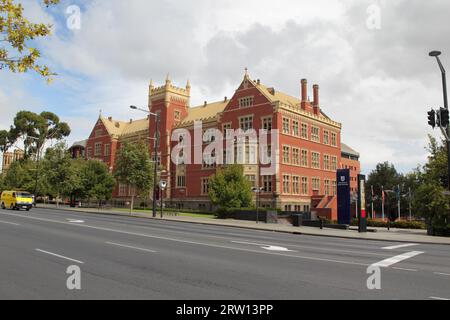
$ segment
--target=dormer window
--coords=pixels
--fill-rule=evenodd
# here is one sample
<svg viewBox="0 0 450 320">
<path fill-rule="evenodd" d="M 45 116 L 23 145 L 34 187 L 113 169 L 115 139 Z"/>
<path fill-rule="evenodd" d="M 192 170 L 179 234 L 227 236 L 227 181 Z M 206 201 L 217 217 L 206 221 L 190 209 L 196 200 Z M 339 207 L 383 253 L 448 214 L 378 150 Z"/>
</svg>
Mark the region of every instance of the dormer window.
<svg viewBox="0 0 450 320">
<path fill-rule="evenodd" d="M 254 105 L 254 99 L 251 95 L 251 97 L 246 97 L 239 99 L 239 102 L 240 108 L 245 108 L 250 107 Z"/>
</svg>

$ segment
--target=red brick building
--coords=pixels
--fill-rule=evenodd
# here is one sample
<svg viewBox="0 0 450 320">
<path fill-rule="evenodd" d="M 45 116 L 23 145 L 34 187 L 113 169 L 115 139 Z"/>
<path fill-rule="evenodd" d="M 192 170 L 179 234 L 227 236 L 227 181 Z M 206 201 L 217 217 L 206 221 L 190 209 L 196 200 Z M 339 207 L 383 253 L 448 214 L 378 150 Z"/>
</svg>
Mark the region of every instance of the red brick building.
<svg viewBox="0 0 450 320">
<path fill-rule="evenodd" d="M 336 169 L 350 166 L 355 169 L 351 177 L 360 172 L 359 155 L 341 143 L 341 124 L 329 118 L 321 108 L 318 84 L 313 86 L 313 101 L 309 101 L 307 81 L 302 79 L 298 97 L 294 97 L 262 84 L 260 80 L 251 80 L 247 72 L 231 99 L 225 98 L 221 101 L 212 103 L 207 102 L 197 107 L 190 107 L 190 86 L 189 81 L 185 88 L 175 87 L 168 77 L 162 87 L 156 87 L 151 83 L 149 89 L 149 110 L 160 116 L 159 143 L 157 154 L 157 162 L 163 167 L 161 177 L 168 181 L 168 188 L 164 197 L 169 205 L 181 208 L 212 210 L 208 195 L 208 179 L 216 172 L 218 165 L 211 165 L 202 161 L 195 163 L 174 163 L 171 159 L 172 152 L 180 141 L 172 141 L 172 135 L 183 128 L 191 137 L 195 137 L 195 121 L 201 121 L 203 133 L 211 129 L 220 130 L 226 137 L 226 130 L 253 129 L 259 134 L 264 130 L 269 133 L 278 130 L 279 134 L 277 141 L 272 141 L 273 137 L 269 137 L 269 145 L 265 151 L 274 161 L 275 173 L 268 175 L 262 174 L 266 166 L 254 161 L 254 158 L 259 159 L 260 145 L 248 143 L 244 146 L 233 146 L 241 158 L 246 176 L 253 185 L 265 188 L 261 195 L 261 207 L 280 208 L 285 211 L 309 211 L 335 219 L 337 215 L 336 186 Z M 113 168 L 115 151 L 123 139 L 136 140 L 155 137 L 156 117 L 126 123 L 100 117 L 86 145 L 86 158 L 99 158 Z M 196 152 L 202 154 L 209 144 L 200 138 L 200 142 L 192 141 L 190 148 L 193 159 Z M 127 187 L 120 186 L 114 195 L 121 197 L 131 195 L 123 190 Z M 228 159 L 230 150 L 225 148 L 223 158 Z M 153 142 L 149 142 L 150 151 L 154 157 Z"/>
</svg>

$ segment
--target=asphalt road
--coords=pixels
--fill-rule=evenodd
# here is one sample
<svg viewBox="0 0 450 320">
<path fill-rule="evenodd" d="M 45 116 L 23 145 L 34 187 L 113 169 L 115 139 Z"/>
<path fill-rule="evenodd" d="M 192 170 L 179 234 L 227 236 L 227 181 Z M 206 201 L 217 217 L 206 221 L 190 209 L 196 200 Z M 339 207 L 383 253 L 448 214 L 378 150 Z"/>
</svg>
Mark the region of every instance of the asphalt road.
<svg viewBox="0 0 450 320">
<path fill-rule="evenodd" d="M 30 212 L 0 211 L 0 299 L 188 299 L 288 300 L 295 299 L 450 299 L 450 245 L 409 245 L 389 242 L 317 237 L 154 220 L 39 209 Z M 381 265 L 381 290 L 367 289 L 368 267 L 375 264 Z M 81 290 L 69 290 L 66 285 L 68 277 L 67 268 L 74 265 L 81 268 Z"/>
</svg>

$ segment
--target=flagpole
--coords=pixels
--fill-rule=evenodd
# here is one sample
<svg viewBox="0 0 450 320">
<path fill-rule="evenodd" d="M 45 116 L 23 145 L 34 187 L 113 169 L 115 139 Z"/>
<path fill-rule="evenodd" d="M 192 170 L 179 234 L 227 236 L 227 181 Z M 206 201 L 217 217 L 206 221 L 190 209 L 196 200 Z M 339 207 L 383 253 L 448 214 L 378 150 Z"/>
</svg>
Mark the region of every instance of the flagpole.
<svg viewBox="0 0 450 320">
<path fill-rule="evenodd" d="M 374 189 L 372 184 L 371 189 L 372 195 L 371 199 L 372 213 L 372 220 L 374 220 Z"/>
<path fill-rule="evenodd" d="M 409 186 L 409 209 L 410 221 L 412 221 L 412 198 L 411 189 Z"/>
<path fill-rule="evenodd" d="M 401 196 L 400 185 L 398 185 L 398 196 L 397 194 L 398 198 L 398 216 L 400 222 L 401 219 Z"/>
</svg>

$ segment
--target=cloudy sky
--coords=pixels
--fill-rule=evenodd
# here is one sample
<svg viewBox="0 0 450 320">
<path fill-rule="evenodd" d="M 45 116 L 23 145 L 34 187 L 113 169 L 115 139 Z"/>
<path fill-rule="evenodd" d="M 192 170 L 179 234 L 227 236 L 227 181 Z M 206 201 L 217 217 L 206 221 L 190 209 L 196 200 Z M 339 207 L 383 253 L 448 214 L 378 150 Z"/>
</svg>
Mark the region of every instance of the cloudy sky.
<svg viewBox="0 0 450 320">
<path fill-rule="evenodd" d="M 438 49 L 444 52 L 442 59 L 450 70 L 450 51 L 448 14 L 450 5 L 449 1 L 393 0 L 283 0 L 277 1 L 255 0 L 63 0 L 60 5 L 47 9 L 37 0 L 23 0 L 26 14 L 31 20 L 48 22 L 54 25 L 53 37 L 37 41 L 43 57 L 41 62 L 48 64 L 58 75 L 51 86 L 34 74 L 19 75 L 0 70 L 0 129 L 8 128 L 18 110 L 54 111 L 74 129 L 68 143 L 87 137 L 101 109 L 104 115 L 124 120 L 144 116 L 129 111 L 129 104 L 146 105 L 150 78 L 162 85 L 168 72 L 176 85 L 184 86 L 189 78 L 192 85 L 192 104 L 201 104 L 204 100 L 213 101 L 232 95 L 242 79 L 245 66 L 249 69 L 251 77 L 292 95 L 300 96 L 300 78 L 307 78 L 310 84 L 320 83 L 322 108 L 332 118 L 343 123 L 343 141 L 361 153 L 364 172 L 369 173 L 379 161 L 392 161 L 401 172 L 408 171 L 426 160 L 427 135 L 433 131 L 427 125 L 426 113 L 431 106 L 441 107 L 443 103 L 440 73 L 435 61 L 428 57 L 429 50 Z M 81 25 L 79 29 L 68 28 L 73 17 L 67 9 L 75 4 L 81 10 Z"/>
</svg>

